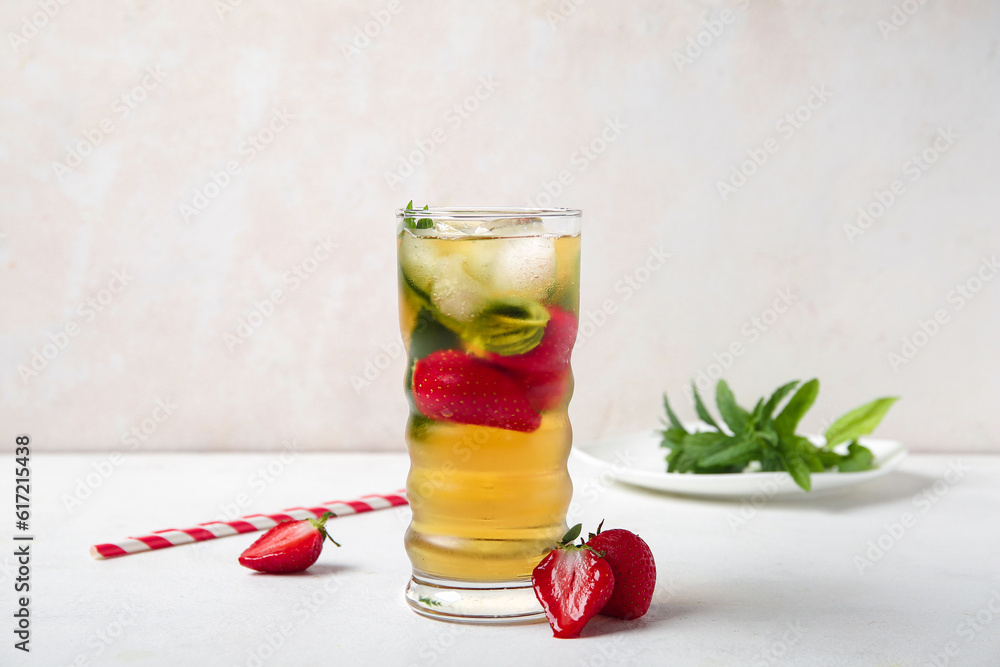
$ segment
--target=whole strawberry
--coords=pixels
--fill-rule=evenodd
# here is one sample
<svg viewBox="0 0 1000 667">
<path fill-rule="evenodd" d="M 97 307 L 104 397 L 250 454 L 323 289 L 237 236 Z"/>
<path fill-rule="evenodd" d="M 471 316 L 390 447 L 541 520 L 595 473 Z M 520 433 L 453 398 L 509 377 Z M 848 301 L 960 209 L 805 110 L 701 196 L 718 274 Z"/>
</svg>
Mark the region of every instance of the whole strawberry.
<svg viewBox="0 0 1000 667">
<path fill-rule="evenodd" d="M 593 549 L 604 553 L 604 558 L 609 564 L 614 574 L 615 583 L 614 590 L 609 600 L 600 614 L 626 619 L 634 619 L 643 616 L 649 608 L 655 587 L 656 571 L 652 552 L 646 543 L 637 535 L 627 530 L 615 529 L 601 532 L 603 521 L 596 534 L 592 534 L 586 544 Z"/>
<path fill-rule="evenodd" d="M 239 563 L 247 568 L 266 573 L 292 573 L 305 570 L 316 562 L 322 550 L 324 540 L 328 539 L 336 545 L 340 546 L 327 532 L 325 526 L 327 520 L 336 515 L 327 511 L 319 519 L 291 520 L 282 522 L 268 530 L 239 556 Z"/>
<path fill-rule="evenodd" d="M 615 583 L 610 565 L 589 546 L 571 544 L 580 533 L 581 527 L 578 523 L 564 536 L 559 546 L 548 554 L 532 572 L 532 582 L 535 593 L 545 612 L 555 638 L 577 638 L 587 622 L 601 610 L 611 596 Z"/>
<path fill-rule="evenodd" d="M 439 350 L 415 362 L 413 373 L 413 399 L 418 410 L 424 415 L 434 420 L 494 427 L 525 432 L 535 431 L 541 425 L 541 416 L 530 404 L 523 386 L 503 371 L 487 361 L 458 350 Z"/>
</svg>

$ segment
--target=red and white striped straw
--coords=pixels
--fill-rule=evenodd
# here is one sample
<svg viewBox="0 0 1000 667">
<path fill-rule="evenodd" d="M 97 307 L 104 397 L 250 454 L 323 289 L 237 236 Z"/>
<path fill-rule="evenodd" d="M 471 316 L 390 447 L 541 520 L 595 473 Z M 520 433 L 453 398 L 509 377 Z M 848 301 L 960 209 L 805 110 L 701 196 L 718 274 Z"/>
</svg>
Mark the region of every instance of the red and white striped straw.
<svg viewBox="0 0 1000 667">
<path fill-rule="evenodd" d="M 347 501 L 330 501 L 314 507 L 298 507 L 287 509 L 275 514 L 252 514 L 230 521 L 215 521 L 203 523 L 195 527 L 183 529 L 167 529 L 156 531 L 149 535 L 127 538 L 117 542 L 90 546 L 90 555 L 96 559 L 107 559 L 137 553 L 268 529 L 283 521 L 319 517 L 326 512 L 332 512 L 338 517 L 407 505 L 404 489 L 394 493 L 383 495 L 373 494 Z"/>
</svg>

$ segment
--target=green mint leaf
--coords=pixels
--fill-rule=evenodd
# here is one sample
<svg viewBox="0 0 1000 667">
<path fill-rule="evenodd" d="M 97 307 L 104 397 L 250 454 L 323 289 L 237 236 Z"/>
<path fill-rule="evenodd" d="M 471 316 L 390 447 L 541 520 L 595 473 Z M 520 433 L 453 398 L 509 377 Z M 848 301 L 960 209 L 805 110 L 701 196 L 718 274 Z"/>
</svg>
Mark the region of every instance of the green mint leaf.
<svg viewBox="0 0 1000 667">
<path fill-rule="evenodd" d="M 691 433 L 684 438 L 684 445 L 689 448 L 703 453 L 721 442 L 732 440 L 732 436 L 716 431 L 707 431 L 703 432 Z"/>
<path fill-rule="evenodd" d="M 826 431 L 826 447 L 829 449 L 843 442 L 855 440 L 859 437 L 872 433 L 892 406 L 898 399 L 898 397 L 886 397 L 874 400 L 847 413 L 836 420 Z"/>
<path fill-rule="evenodd" d="M 688 432 L 671 427 L 665 430 L 661 431 L 662 437 L 661 447 L 675 448 L 676 447 L 682 446 L 683 438 L 687 436 Z"/>
<path fill-rule="evenodd" d="M 404 223 L 407 228 L 412 229 L 428 229 L 434 227 L 434 221 L 430 218 L 423 218 L 417 219 L 413 217 L 404 217 Z M 413 210 L 413 201 L 411 200 L 406 207 L 407 210 Z M 422 210 L 429 210 L 429 206 L 425 205 Z"/>
<path fill-rule="evenodd" d="M 679 447 L 672 447 L 666 458 L 667 468 L 667 472 L 680 472 L 678 469 L 679 465 L 679 461 L 683 453 L 683 449 Z"/>
<path fill-rule="evenodd" d="M 761 459 L 761 470 L 764 472 L 770 472 L 785 471 L 785 467 L 784 462 L 776 445 L 772 447 L 765 448 Z"/>
<path fill-rule="evenodd" d="M 774 421 L 775 428 L 779 435 L 793 435 L 802 418 L 814 403 L 819 391 L 819 383 L 817 379 L 812 379 L 801 386 Z"/>
<path fill-rule="evenodd" d="M 693 392 L 696 412 L 699 418 L 706 424 L 711 426 L 716 429 L 722 431 L 706 408 L 701 398 L 696 385 L 692 381 L 691 386 Z"/>
<path fill-rule="evenodd" d="M 404 217 L 404 223 L 406 227 L 411 229 L 415 228 L 414 218 L 410 217 Z M 407 210 L 411 210 L 413 206 L 413 200 L 410 201 L 405 208 Z"/>
<path fill-rule="evenodd" d="M 780 444 L 779 448 L 781 457 L 783 461 L 785 469 L 789 472 L 796 484 L 806 491 L 811 491 L 811 476 L 809 467 L 802 457 L 796 446 L 783 440 Z"/>
<path fill-rule="evenodd" d="M 720 432 L 703 432 L 687 434 L 683 439 L 679 447 L 671 452 L 673 456 L 673 471 L 669 467 L 671 461 L 668 457 L 668 472 L 707 472 L 701 464 L 701 460 L 706 456 L 711 454 L 716 448 L 730 440 L 730 436 Z"/>
<path fill-rule="evenodd" d="M 540 342 L 550 318 L 549 311 L 536 300 L 510 297 L 491 302 L 462 330 L 462 336 L 471 343 L 488 351 L 505 356 L 520 355 L 534 349 Z"/>
<path fill-rule="evenodd" d="M 573 542 L 582 532 L 582 524 L 579 523 L 569 529 L 560 541 L 560 544 L 569 544 Z"/>
<path fill-rule="evenodd" d="M 821 449 L 816 453 L 823 465 L 825 470 L 837 467 L 842 457 L 841 455 L 831 451 L 823 449 Z"/>
<path fill-rule="evenodd" d="M 809 439 L 796 435 L 790 437 L 790 441 L 798 452 L 800 456 L 809 468 L 811 472 L 823 472 L 825 467 L 819 454 L 820 448 L 816 447 Z"/>
<path fill-rule="evenodd" d="M 667 428 L 663 430 L 661 446 L 669 449 L 666 458 L 668 472 L 682 473 L 740 473 L 752 462 L 759 461 L 764 472 L 786 471 L 804 491 L 811 491 L 811 474 L 835 468 L 842 472 L 866 470 L 874 467 L 872 453 L 855 439 L 873 430 L 897 398 L 882 398 L 858 408 L 836 421 L 826 433 L 833 445 L 851 440 L 846 455 L 813 444 L 811 440 L 795 433 L 803 417 L 815 402 L 819 391 L 819 380 L 813 379 L 800 385 L 799 381 L 785 383 L 766 399 L 760 398 L 750 413 L 738 405 L 727 383 L 721 379 L 716 386 L 716 400 L 723 422 L 716 422 L 699 396 L 696 385 L 692 384 L 693 399 L 699 418 L 712 430 L 689 433 L 683 426 L 664 395 L 664 404 L 667 414 Z M 792 391 L 795 392 L 773 420 L 772 415 Z M 732 430 L 733 436 L 721 430 L 719 423 L 724 423 Z"/>
<path fill-rule="evenodd" d="M 668 466 L 668 472 L 688 472 L 692 473 L 713 472 L 710 470 L 704 470 L 700 465 L 700 460 L 708 453 L 712 452 L 719 442 L 727 440 L 729 436 L 723 433 L 717 432 L 688 433 L 671 427 L 666 433 L 670 439 L 669 445 L 666 439 L 663 445 L 669 447 L 670 451 L 666 459 Z"/>
<path fill-rule="evenodd" d="M 848 447 L 848 453 L 842 457 L 838 464 L 838 468 L 839 472 L 857 472 L 873 469 L 873 454 L 868 448 L 861 445 L 855 440 Z"/>
<path fill-rule="evenodd" d="M 716 389 L 716 401 L 718 408 L 723 420 L 729 427 L 735 436 L 741 434 L 746 431 L 749 420 L 749 414 L 736 403 L 734 396 L 726 382 L 720 379 L 717 384 Z"/>
<path fill-rule="evenodd" d="M 762 447 L 766 446 L 777 447 L 779 438 L 773 427 L 769 424 L 765 424 L 756 430 L 754 435 L 761 444 Z"/>
<path fill-rule="evenodd" d="M 433 227 L 435 222 L 430 218 L 421 218 L 416 220 L 416 229 L 428 229 Z M 430 208 L 426 204 L 422 210 L 427 210 Z"/>
<path fill-rule="evenodd" d="M 760 444 L 756 439 L 742 440 L 733 438 L 731 443 L 727 442 L 725 447 L 701 459 L 700 466 L 705 467 L 738 465 L 741 469 L 747 465 L 755 453 L 760 450 Z"/>
<path fill-rule="evenodd" d="M 770 420 L 778 405 L 784 397 L 798 386 L 799 381 L 795 380 L 779 387 L 769 398 L 765 405 L 761 415 L 763 420 Z"/>
<path fill-rule="evenodd" d="M 454 332 L 443 325 L 437 320 L 432 312 L 426 308 L 421 308 L 418 313 L 410 336 L 409 355 L 414 360 L 422 358 L 438 350 L 456 349 L 461 347 L 460 339 Z"/>
<path fill-rule="evenodd" d="M 665 409 L 668 417 L 670 426 L 675 430 L 682 432 L 686 435 L 688 433 L 671 407 L 666 392 L 665 392 L 663 397 Z"/>
<path fill-rule="evenodd" d="M 761 421 L 764 405 L 764 399 L 762 398 L 758 400 L 750 414 L 748 428 L 751 430 L 755 428 Z"/>
</svg>

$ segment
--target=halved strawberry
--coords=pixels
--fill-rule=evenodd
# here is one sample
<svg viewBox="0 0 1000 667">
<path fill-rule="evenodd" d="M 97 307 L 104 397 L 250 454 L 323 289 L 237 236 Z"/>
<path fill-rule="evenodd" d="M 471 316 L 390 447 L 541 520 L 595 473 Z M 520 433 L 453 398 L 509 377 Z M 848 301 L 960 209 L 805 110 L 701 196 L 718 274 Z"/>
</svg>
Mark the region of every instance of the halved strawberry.
<svg viewBox="0 0 1000 667">
<path fill-rule="evenodd" d="M 587 543 L 593 550 L 604 552 L 604 558 L 609 564 L 614 574 L 615 582 L 614 590 L 605 607 L 601 610 L 600 614 L 626 619 L 634 619 L 643 616 L 649 608 L 655 587 L 656 573 L 655 563 L 649 546 L 637 535 L 627 530 L 615 529 L 601 532 L 603 521 L 596 534 L 591 534 Z"/>
<path fill-rule="evenodd" d="M 578 329 L 578 320 L 573 314 L 555 306 L 548 307 L 550 316 L 541 341 L 536 347 L 524 354 L 507 356 L 491 353 L 487 357 L 490 361 L 506 370 L 528 388 L 528 398 L 534 408 L 539 411 L 550 410 L 566 400 L 571 381 L 570 360 Z"/>
<path fill-rule="evenodd" d="M 336 545 L 340 546 L 326 531 L 325 524 L 328 519 L 336 515 L 327 511 L 319 519 L 291 520 L 282 522 L 268 530 L 239 556 L 239 564 L 257 571 L 269 573 L 291 573 L 305 570 L 316 562 L 322 550 L 324 540 L 328 539 Z"/>
<path fill-rule="evenodd" d="M 577 638 L 587 622 L 601 610 L 611 596 L 614 586 L 614 575 L 609 564 L 589 546 L 572 544 L 580 532 L 581 525 L 577 523 L 563 538 L 559 546 L 548 554 L 532 572 L 532 582 L 535 593 L 545 612 L 555 638 Z"/>
<path fill-rule="evenodd" d="M 424 415 L 435 420 L 500 428 L 528 432 L 536 430 L 541 425 L 541 417 L 532 407 L 528 400 L 525 389 L 516 381 L 486 360 L 472 356 L 460 350 L 439 350 L 415 362 L 413 373 L 413 398 L 418 410 Z"/>
</svg>

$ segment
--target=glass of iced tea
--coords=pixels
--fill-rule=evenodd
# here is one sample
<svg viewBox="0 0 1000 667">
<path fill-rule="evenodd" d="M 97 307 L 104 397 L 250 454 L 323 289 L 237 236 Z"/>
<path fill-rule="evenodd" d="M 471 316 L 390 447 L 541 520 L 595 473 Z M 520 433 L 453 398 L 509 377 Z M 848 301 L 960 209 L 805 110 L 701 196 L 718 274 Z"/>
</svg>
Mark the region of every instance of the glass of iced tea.
<svg viewBox="0 0 1000 667">
<path fill-rule="evenodd" d="M 574 386 L 569 360 L 578 329 L 580 234 L 581 211 L 570 209 L 423 208 L 397 209 L 399 290 L 401 331 L 409 355 L 404 387 L 411 409 L 405 433 L 411 464 L 406 486 L 413 517 L 405 536 L 405 546 L 414 570 L 405 597 L 414 610 L 429 617 L 466 622 L 520 622 L 545 618 L 531 587 L 531 571 L 566 531 L 565 518 L 573 490 L 566 466 L 572 439 L 567 409 Z"/>
</svg>

